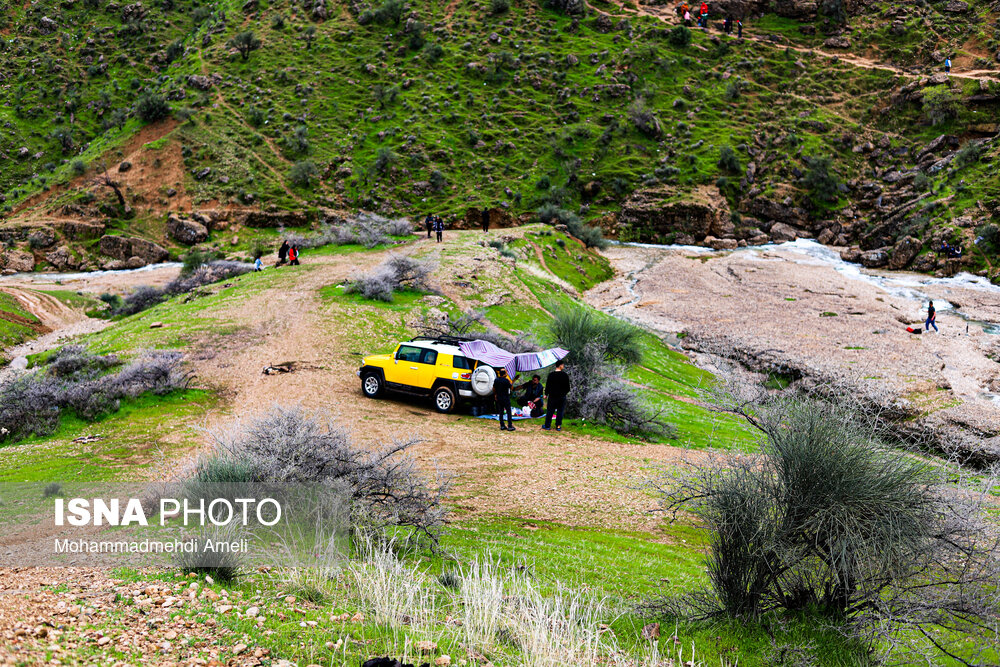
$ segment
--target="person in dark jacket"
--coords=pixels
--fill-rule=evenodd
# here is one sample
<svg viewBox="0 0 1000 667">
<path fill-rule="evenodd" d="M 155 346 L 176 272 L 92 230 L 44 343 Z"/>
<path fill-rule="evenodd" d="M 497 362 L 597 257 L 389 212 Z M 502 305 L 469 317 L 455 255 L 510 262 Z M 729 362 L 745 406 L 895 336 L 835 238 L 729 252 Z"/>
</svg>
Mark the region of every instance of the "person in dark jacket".
<svg viewBox="0 0 1000 667">
<path fill-rule="evenodd" d="M 545 390 L 545 399 L 548 405 L 545 422 L 542 429 L 550 431 L 553 414 L 556 416 L 556 430 L 560 431 L 565 409 L 566 399 L 570 389 L 569 375 L 564 370 L 565 366 L 564 362 L 560 361 L 555 366 L 555 370 L 548 375 Z"/>
<path fill-rule="evenodd" d="M 290 247 L 287 241 L 288 240 L 284 240 L 278 250 L 278 260 L 277 265 L 282 265 L 286 263 L 287 259 L 288 252 Z"/>
<path fill-rule="evenodd" d="M 500 369 L 493 386 L 494 392 L 494 396 L 500 421 L 500 430 L 515 431 L 513 424 L 511 398 L 512 383 L 508 377 L 506 370 Z M 505 412 L 507 418 L 508 426 L 504 426 L 504 416 Z"/>
<path fill-rule="evenodd" d="M 435 215 L 434 218 L 433 228 L 436 233 L 436 242 L 443 242 L 443 236 L 444 224 L 443 219 L 439 216 Z"/>
<path fill-rule="evenodd" d="M 928 306 L 927 313 L 927 318 L 925 322 L 925 330 L 929 331 L 932 326 L 937 333 L 939 330 L 936 324 L 936 310 L 934 306 L 933 301 L 930 301 Z"/>
<path fill-rule="evenodd" d="M 515 391 L 523 391 L 517 402 L 520 408 L 530 408 L 530 417 L 535 418 L 544 415 L 544 403 L 543 399 L 544 389 L 539 375 L 534 375 L 530 381 L 519 386 L 515 387 Z"/>
<path fill-rule="evenodd" d="M 434 224 L 434 214 L 428 213 L 425 219 L 425 223 L 427 234 L 427 238 L 430 239 Z"/>
<path fill-rule="evenodd" d="M 532 376 L 530 381 L 516 387 L 513 391 L 524 391 L 518 400 L 518 406 L 523 407 L 530 403 L 542 398 L 544 391 L 540 376 L 536 374 Z"/>
<path fill-rule="evenodd" d="M 484 208 L 481 214 L 481 223 L 482 229 L 484 233 L 488 233 L 490 224 L 490 213 L 488 209 Z"/>
</svg>

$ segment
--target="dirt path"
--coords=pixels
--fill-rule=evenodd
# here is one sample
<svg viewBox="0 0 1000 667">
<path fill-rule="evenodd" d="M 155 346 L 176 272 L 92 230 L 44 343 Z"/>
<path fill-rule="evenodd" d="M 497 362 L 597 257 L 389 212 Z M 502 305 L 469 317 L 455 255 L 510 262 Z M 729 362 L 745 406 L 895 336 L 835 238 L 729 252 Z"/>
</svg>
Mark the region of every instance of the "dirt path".
<svg viewBox="0 0 1000 667">
<path fill-rule="evenodd" d="M 910 78 L 922 78 L 926 74 L 918 74 L 899 67 L 875 61 L 869 58 L 850 53 L 831 53 L 820 49 L 789 44 L 776 43 L 764 35 L 757 34 L 756 30 L 744 23 L 743 39 L 767 44 L 775 48 L 785 48 L 801 53 L 841 61 L 860 68 L 892 72 L 900 76 Z M 639 15 L 648 16 L 673 25 L 680 25 L 682 21 L 676 14 L 674 10 L 675 5 L 667 5 L 653 6 L 640 4 L 638 12 L 631 12 L 616 16 L 625 17 Z M 1000 72 L 993 70 L 957 70 L 953 68 L 950 76 L 954 78 L 995 81 L 1000 82 Z M 724 33 L 714 33 L 724 37 Z M 705 32 L 712 33 L 711 29 Z"/>
<path fill-rule="evenodd" d="M 382 325 L 370 321 L 368 309 L 320 299 L 319 289 L 339 282 L 378 263 L 388 252 L 304 258 L 306 266 L 277 269 L 295 278 L 291 284 L 256 293 L 218 315 L 228 321 L 251 322 L 263 333 L 253 344 L 230 350 L 219 346 L 213 359 L 195 362 L 197 376 L 210 385 L 222 387 L 231 398 L 227 411 L 211 417 L 209 427 L 219 427 L 235 415 L 246 416 L 277 404 L 296 404 L 330 413 L 350 429 L 358 440 L 371 445 L 392 437 L 419 436 L 424 442 L 416 452 L 425 466 L 439 466 L 458 475 L 456 502 L 463 515 L 476 517 L 513 516 L 578 525 L 654 530 L 659 522 L 646 513 L 655 506 L 652 499 L 630 487 L 646 477 L 650 466 L 675 462 L 698 454 L 675 447 L 638 442 L 612 443 L 568 432 L 542 434 L 537 421 L 521 422 L 516 433 L 499 433 L 496 422 L 434 412 L 425 400 L 395 398 L 373 401 L 362 396 L 356 372 L 361 355 L 387 351 L 370 346 Z M 458 250 L 474 266 L 473 256 L 486 255 L 474 232 L 450 233 L 446 251 L 453 255 Z M 262 375 L 263 366 L 286 361 L 296 361 L 303 370 L 279 375 Z M 420 241 L 398 251 L 407 254 L 433 255 L 437 248 Z M 446 295 L 456 298 L 447 273 L 437 272 L 435 279 Z"/>
</svg>

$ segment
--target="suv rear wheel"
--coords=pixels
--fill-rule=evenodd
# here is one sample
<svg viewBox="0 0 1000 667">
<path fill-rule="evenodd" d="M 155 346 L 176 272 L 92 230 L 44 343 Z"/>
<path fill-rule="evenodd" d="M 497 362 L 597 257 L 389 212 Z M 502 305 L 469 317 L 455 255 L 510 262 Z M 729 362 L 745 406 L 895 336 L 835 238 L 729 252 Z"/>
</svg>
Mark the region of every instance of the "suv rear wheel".
<svg viewBox="0 0 1000 667">
<path fill-rule="evenodd" d="M 380 396 L 384 393 L 385 385 L 379 374 L 370 372 L 363 375 L 362 380 L 362 389 L 364 394 L 370 398 L 376 398 Z"/>
<path fill-rule="evenodd" d="M 433 393 L 432 398 L 435 409 L 439 412 L 444 413 L 449 413 L 453 411 L 457 403 L 457 399 L 454 391 L 450 388 L 446 386 L 440 386 Z"/>
</svg>

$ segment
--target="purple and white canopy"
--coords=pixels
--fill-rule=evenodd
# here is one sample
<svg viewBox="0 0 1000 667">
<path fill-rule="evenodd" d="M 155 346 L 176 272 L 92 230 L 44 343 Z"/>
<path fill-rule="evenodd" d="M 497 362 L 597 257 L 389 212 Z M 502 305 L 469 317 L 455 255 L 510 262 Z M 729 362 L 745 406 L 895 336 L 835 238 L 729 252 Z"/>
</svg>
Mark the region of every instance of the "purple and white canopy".
<svg viewBox="0 0 1000 667">
<path fill-rule="evenodd" d="M 514 354 L 506 351 L 487 341 L 479 340 L 459 343 L 459 348 L 466 357 L 482 362 L 494 367 L 504 367 L 512 379 L 519 372 L 529 372 L 550 366 L 570 354 L 567 350 L 560 348 L 554 348 L 533 353 Z"/>
</svg>

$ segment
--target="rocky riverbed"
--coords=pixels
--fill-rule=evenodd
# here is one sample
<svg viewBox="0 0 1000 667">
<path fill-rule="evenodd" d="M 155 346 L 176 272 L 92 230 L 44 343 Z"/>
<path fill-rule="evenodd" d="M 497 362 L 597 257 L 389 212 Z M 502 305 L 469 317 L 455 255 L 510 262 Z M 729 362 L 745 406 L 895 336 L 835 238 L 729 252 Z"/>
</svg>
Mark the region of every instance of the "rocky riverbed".
<svg viewBox="0 0 1000 667">
<path fill-rule="evenodd" d="M 787 378 L 852 383 L 873 396 L 888 397 L 910 417 L 905 425 L 932 434 L 938 445 L 959 446 L 968 460 L 979 464 L 1000 460 L 1000 334 L 1000 290 L 970 275 L 940 280 L 917 274 L 875 272 L 841 261 L 836 253 L 811 241 L 726 252 L 710 252 L 705 249 L 619 245 L 605 252 L 623 279 L 605 282 L 585 295 L 592 305 L 664 333 L 679 334 L 686 348 L 736 360 L 755 370 L 778 373 Z M 928 298 L 936 302 L 940 332 L 909 334 L 907 326 L 922 329 Z"/>
</svg>

